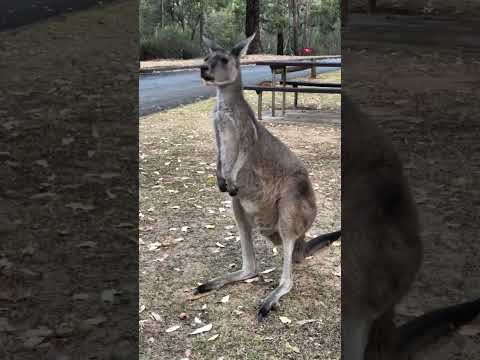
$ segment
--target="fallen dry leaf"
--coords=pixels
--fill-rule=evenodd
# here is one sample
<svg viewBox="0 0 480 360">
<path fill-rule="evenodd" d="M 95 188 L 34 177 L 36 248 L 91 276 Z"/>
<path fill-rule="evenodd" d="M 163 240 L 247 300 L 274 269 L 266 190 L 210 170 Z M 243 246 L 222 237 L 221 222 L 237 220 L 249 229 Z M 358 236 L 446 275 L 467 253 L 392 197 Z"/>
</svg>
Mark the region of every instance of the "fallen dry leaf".
<svg viewBox="0 0 480 360">
<path fill-rule="evenodd" d="M 301 320 L 296 322 L 297 325 L 302 326 L 309 323 L 317 322 L 319 320 L 313 319 L 307 319 L 305 320 Z"/>
<path fill-rule="evenodd" d="M 148 250 L 150 251 L 154 251 L 158 249 L 158 248 L 162 246 L 162 243 L 158 242 L 155 242 L 148 245 Z"/>
<path fill-rule="evenodd" d="M 262 274 L 267 274 L 274 271 L 275 269 L 276 268 L 272 268 L 265 270 L 260 273 Z"/>
<path fill-rule="evenodd" d="M 210 324 L 209 324 L 197 329 L 190 333 L 190 335 L 195 335 L 210 331 L 211 330 L 213 326 L 211 322 Z"/>
<path fill-rule="evenodd" d="M 216 242 L 216 246 L 221 248 L 225 248 L 226 247 L 222 244 L 218 242 Z"/>
<path fill-rule="evenodd" d="M 172 326 L 166 329 L 165 331 L 166 333 L 170 333 L 175 331 L 179 329 L 182 326 L 180 325 L 176 325 Z"/>
<path fill-rule="evenodd" d="M 255 278 L 248 279 L 243 282 L 247 283 L 250 283 L 255 282 L 259 280 L 259 277 L 253 277 Z"/>
<path fill-rule="evenodd" d="M 83 323 L 86 325 L 91 325 L 96 326 L 101 324 L 107 320 L 105 316 L 100 316 L 92 318 L 91 318 L 84 321 Z"/>
<path fill-rule="evenodd" d="M 65 206 L 72 209 L 73 210 L 79 210 L 90 211 L 96 208 L 95 207 L 95 206 L 88 204 L 79 203 L 73 202 L 75 203 L 70 203 L 66 205 Z"/>
<path fill-rule="evenodd" d="M 287 341 L 286 344 L 285 343 L 287 349 L 296 353 L 300 353 L 300 351 L 298 347 L 290 345 Z"/>
<path fill-rule="evenodd" d="M 151 312 L 150 315 L 153 320 L 157 321 L 161 321 L 161 317 L 158 313 L 154 312 Z"/>
<path fill-rule="evenodd" d="M 207 224 L 206 226 L 205 224 L 205 228 L 210 229 L 214 229 L 215 227 L 215 225 L 211 225 Z"/>
<path fill-rule="evenodd" d="M 87 241 L 80 243 L 76 245 L 76 247 L 83 248 L 91 248 L 96 246 L 97 244 L 95 242 L 91 241 Z"/>
<path fill-rule="evenodd" d="M 280 321 L 284 324 L 289 324 L 291 323 L 291 319 L 287 318 L 289 317 L 279 316 Z"/>
<path fill-rule="evenodd" d="M 221 302 L 222 303 L 228 303 L 229 301 L 230 295 L 225 295 L 227 296 L 222 297 Z"/>
<path fill-rule="evenodd" d="M 207 341 L 212 341 L 218 338 L 219 336 L 219 334 L 216 334 L 207 339 Z"/>
<path fill-rule="evenodd" d="M 462 335 L 469 336 L 475 336 L 479 334 L 480 334 L 480 323 L 472 323 L 474 324 L 469 324 L 462 326 L 458 329 L 458 333 Z"/>
</svg>

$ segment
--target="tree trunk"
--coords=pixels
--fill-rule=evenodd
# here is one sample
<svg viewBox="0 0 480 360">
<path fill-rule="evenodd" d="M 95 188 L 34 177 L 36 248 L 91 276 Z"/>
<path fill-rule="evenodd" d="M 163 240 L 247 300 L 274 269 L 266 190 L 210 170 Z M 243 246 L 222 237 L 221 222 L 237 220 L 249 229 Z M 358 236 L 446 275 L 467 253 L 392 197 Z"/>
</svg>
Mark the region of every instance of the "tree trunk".
<svg viewBox="0 0 480 360">
<path fill-rule="evenodd" d="M 291 0 L 290 2 L 292 14 L 292 48 L 294 55 L 299 55 L 298 46 L 298 17 L 297 0 Z"/>
<path fill-rule="evenodd" d="M 277 35 L 277 55 L 284 55 L 284 39 L 283 30 L 278 30 Z"/>
<path fill-rule="evenodd" d="M 303 43 L 303 47 L 310 47 L 309 36 L 309 32 L 311 31 L 310 24 L 310 1 L 312 0 L 306 0 L 305 2 L 304 15 L 304 26 Z"/>
<path fill-rule="evenodd" d="M 197 28 L 201 20 L 202 16 L 202 14 L 200 14 L 196 20 L 192 28 L 191 38 L 192 42 L 195 38 Z"/>
<path fill-rule="evenodd" d="M 262 52 L 262 47 L 260 39 L 260 0 L 246 0 L 246 15 L 245 32 L 247 37 L 251 36 L 252 34 L 256 32 L 256 36 L 252 41 L 250 45 L 248 50 L 248 54 L 253 54 Z"/>
<path fill-rule="evenodd" d="M 161 27 L 163 30 L 164 26 L 164 0 L 161 0 Z"/>
<path fill-rule="evenodd" d="M 206 49 L 203 43 L 203 36 L 205 35 L 206 21 L 206 12 L 204 7 L 203 6 L 201 10 L 200 21 L 199 31 L 200 47 L 201 49 L 206 50 L 207 53 L 208 51 L 208 49 Z"/>
<path fill-rule="evenodd" d="M 348 1 L 350 0 L 341 0 L 341 25 L 343 28 L 346 24 L 348 20 Z"/>
</svg>

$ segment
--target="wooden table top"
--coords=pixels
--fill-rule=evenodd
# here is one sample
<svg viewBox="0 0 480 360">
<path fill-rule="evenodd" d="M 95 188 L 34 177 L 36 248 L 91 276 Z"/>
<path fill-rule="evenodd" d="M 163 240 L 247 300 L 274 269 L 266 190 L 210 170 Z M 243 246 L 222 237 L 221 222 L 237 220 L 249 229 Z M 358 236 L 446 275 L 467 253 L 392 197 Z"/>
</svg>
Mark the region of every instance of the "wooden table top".
<svg viewBox="0 0 480 360">
<path fill-rule="evenodd" d="M 262 65 L 269 66 L 272 68 L 279 68 L 291 66 L 299 66 L 308 68 L 313 66 L 322 67 L 341 67 L 341 62 L 329 60 L 299 60 L 277 61 L 261 61 L 255 62 L 255 65 Z"/>
</svg>

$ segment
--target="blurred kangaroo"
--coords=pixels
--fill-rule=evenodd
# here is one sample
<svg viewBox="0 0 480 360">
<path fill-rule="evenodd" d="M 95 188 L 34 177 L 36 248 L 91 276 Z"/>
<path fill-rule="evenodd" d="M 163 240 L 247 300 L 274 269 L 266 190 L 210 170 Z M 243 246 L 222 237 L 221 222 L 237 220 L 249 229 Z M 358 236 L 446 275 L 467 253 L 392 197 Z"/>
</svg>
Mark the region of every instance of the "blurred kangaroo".
<svg viewBox="0 0 480 360">
<path fill-rule="evenodd" d="M 422 263 L 423 249 L 420 237 L 418 216 L 400 160 L 391 143 L 379 128 L 344 95 L 342 99 L 342 317 L 342 352 L 344 360 L 403 360 L 418 351 L 419 347 L 441 335 L 447 334 L 451 328 L 472 320 L 480 311 L 480 299 L 434 311 L 414 319 L 397 329 L 394 324 L 394 308 L 408 291 Z"/>
<path fill-rule="evenodd" d="M 220 191 L 229 193 L 232 198 L 232 206 L 240 237 L 242 256 L 242 269 L 216 278 L 201 285 L 194 290 L 195 293 L 202 293 L 219 288 L 227 284 L 255 277 L 257 273 L 252 234 L 253 227 L 275 244 L 283 246 L 283 268 L 279 285 L 265 299 L 257 315 L 258 320 L 265 318 L 271 310 L 278 307 L 279 299 L 290 291 L 293 285 L 292 262 L 301 260 L 340 236 L 340 231 L 323 235 L 305 242 L 305 234 L 311 226 L 316 216 L 316 208 L 314 192 L 306 169 L 303 164 L 290 149 L 257 121 L 253 112 L 243 95 L 240 65 L 240 57 L 246 53 L 255 34 L 236 45 L 228 52 L 209 39 L 203 38 L 209 52 L 201 69 L 201 76 L 207 85 L 214 85 L 217 89 L 217 103 L 213 114 L 217 153 L 217 180 Z"/>
</svg>

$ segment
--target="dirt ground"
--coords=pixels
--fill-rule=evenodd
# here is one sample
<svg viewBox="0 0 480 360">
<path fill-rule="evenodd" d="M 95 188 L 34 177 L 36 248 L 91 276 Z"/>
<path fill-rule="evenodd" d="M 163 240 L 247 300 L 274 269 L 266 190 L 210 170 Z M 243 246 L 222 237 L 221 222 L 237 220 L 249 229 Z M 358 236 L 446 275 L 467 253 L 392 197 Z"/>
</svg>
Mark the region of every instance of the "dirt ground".
<svg viewBox="0 0 480 360">
<path fill-rule="evenodd" d="M 398 307 L 399 323 L 428 311 L 480 297 L 480 244 L 478 240 L 479 228 L 479 182 L 480 164 L 478 138 L 480 132 L 478 99 L 480 75 L 478 71 L 479 63 L 477 53 L 471 49 L 456 48 L 447 43 L 443 46 L 412 46 L 407 44 L 364 41 L 360 44 L 349 40 L 348 34 L 344 39 L 344 70 L 343 77 L 346 90 L 356 97 L 363 107 L 385 130 L 393 140 L 404 161 L 404 165 L 420 214 L 423 231 L 421 235 L 425 248 L 424 263 L 411 291 Z M 474 331 L 462 329 L 426 349 L 415 359 L 477 359 L 480 351 L 479 319 Z M 368 33 L 355 35 L 368 39 Z"/>
<path fill-rule="evenodd" d="M 281 253 L 270 243 L 256 235 L 256 253 L 260 271 L 275 269 L 267 274 L 262 274 L 256 282 L 234 284 L 197 298 L 192 297 L 191 289 L 207 279 L 241 267 L 240 246 L 228 196 L 217 191 L 215 175 L 215 154 L 211 115 L 214 99 L 204 101 L 142 118 L 140 124 L 140 335 L 141 359 L 340 359 L 340 247 L 338 243 L 320 252 L 295 268 L 295 287 L 281 302 L 281 308 L 260 325 L 256 321 L 256 314 L 261 301 L 277 285 L 281 270 Z M 264 122 L 265 126 L 290 146 L 305 162 L 314 184 L 319 212 L 309 235 L 315 235 L 340 228 L 340 138 L 339 95 L 300 95 L 299 102 L 303 108 L 324 109 L 337 114 L 337 120 L 330 123 L 306 123 Z M 212 329 L 204 334 L 189 335 L 193 330 L 212 323 Z M 247 97 L 252 107 L 256 110 L 256 94 L 249 91 Z M 325 80 L 339 79 L 340 73 L 324 75 Z M 280 316 L 288 318 L 291 323 L 282 323 Z M 288 96 L 287 104 L 292 105 L 294 96 Z M 264 109 L 268 110 L 268 95 Z"/>
<path fill-rule="evenodd" d="M 0 358 L 12 360 L 45 359 L 106 359 L 115 356 L 134 358 L 137 340 L 137 238 L 137 122 L 138 106 L 136 91 L 138 84 L 136 56 L 137 36 L 137 20 L 124 14 L 136 14 L 137 2 L 124 1 L 64 15 L 1 33 L 0 80 L 1 115 L 0 134 L 0 261 Z"/>
</svg>

